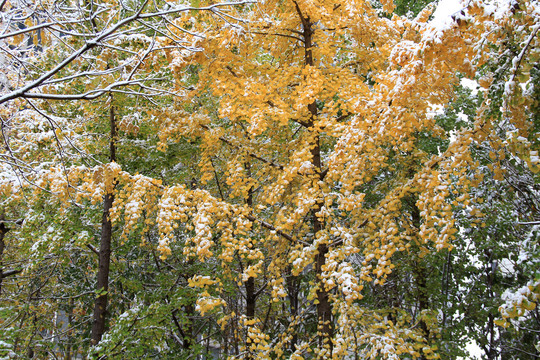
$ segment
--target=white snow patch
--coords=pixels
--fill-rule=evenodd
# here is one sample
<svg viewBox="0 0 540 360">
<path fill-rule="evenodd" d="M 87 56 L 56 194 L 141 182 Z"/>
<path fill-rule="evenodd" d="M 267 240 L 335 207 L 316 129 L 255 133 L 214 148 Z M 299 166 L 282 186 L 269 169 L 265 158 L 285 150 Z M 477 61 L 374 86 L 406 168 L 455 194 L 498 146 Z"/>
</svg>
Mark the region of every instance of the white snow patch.
<svg viewBox="0 0 540 360">
<path fill-rule="evenodd" d="M 483 352 L 482 350 L 477 343 L 473 340 L 472 340 L 466 345 L 466 349 L 469 353 L 469 356 L 466 358 L 461 357 L 457 357 L 457 360 L 479 360 L 482 358 Z"/>
<path fill-rule="evenodd" d="M 429 104 L 429 110 L 428 110 L 426 115 L 431 118 L 433 118 L 438 115 L 443 115 L 444 113 L 444 106 L 440 104 Z"/>
<path fill-rule="evenodd" d="M 442 31 L 450 27 L 453 21 L 452 16 L 458 13 L 465 8 L 460 0 L 441 0 L 438 4 L 436 10 L 434 11 L 432 20 L 428 24 L 434 28 L 435 30 Z"/>
<path fill-rule="evenodd" d="M 460 120 L 465 122 L 469 122 L 469 118 L 468 115 L 464 114 L 463 112 L 459 112 L 457 115 L 457 116 Z"/>
<path fill-rule="evenodd" d="M 516 273 L 515 269 L 514 264 L 511 260 L 507 258 L 502 258 L 499 264 L 499 267 L 502 273 L 507 276 L 511 276 L 515 274 Z"/>
<path fill-rule="evenodd" d="M 462 86 L 471 90 L 473 96 L 476 96 L 480 87 L 477 81 L 469 79 L 463 78 L 462 78 L 460 83 Z"/>
<path fill-rule="evenodd" d="M 495 19 L 499 19 L 505 17 L 518 2 L 515 0 L 494 0 L 492 1 L 487 1 L 484 7 L 484 13 L 487 15 L 493 15 Z"/>
</svg>

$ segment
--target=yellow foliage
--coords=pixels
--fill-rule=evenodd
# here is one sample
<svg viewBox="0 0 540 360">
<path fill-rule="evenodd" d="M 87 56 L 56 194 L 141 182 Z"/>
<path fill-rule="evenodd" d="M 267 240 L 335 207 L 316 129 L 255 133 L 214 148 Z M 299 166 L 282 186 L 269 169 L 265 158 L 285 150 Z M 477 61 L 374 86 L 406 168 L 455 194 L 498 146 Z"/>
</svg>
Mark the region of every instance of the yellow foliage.
<svg viewBox="0 0 540 360">
<path fill-rule="evenodd" d="M 262 1 L 247 7 L 245 28 L 235 27 L 216 16 L 212 29 L 196 42 L 205 52 L 189 55 L 172 48 L 170 40 L 157 37 L 156 42 L 167 48 L 163 54 L 152 54 L 142 67 L 149 67 L 162 56 L 175 76 L 177 91 L 183 87 L 190 66 L 196 65 L 198 82 L 167 105 L 150 111 L 159 138 L 158 149 L 165 152 L 170 144 L 187 139 L 198 144 L 201 189 L 179 184 L 168 184 L 137 174 L 128 174 L 115 162 L 91 168 L 51 168 L 39 175 L 35 184 L 55 195 L 64 206 L 74 200 L 99 204 L 106 193 L 116 195 L 110 219 L 122 228 L 122 242 L 137 230 L 144 234 L 156 225 L 159 238 L 156 248 L 164 260 L 178 247 L 189 260 L 211 263 L 223 273 L 192 276 L 187 283 L 198 292 L 197 309 L 201 314 L 222 311 L 221 328 L 236 315 L 218 295 L 226 280 L 233 286 L 245 286 L 248 280 L 265 281 L 274 302 L 284 307 L 288 297 L 287 279 L 311 272 L 314 280 L 306 285 L 305 300 L 319 309 L 328 301 L 335 319 L 334 337 L 318 348 L 313 339 L 300 340 L 290 358 L 302 358 L 308 351 L 329 359 L 330 343 L 336 360 L 357 352 L 367 359 L 383 358 L 390 354 L 437 359 L 437 348 L 424 338 L 410 317 L 363 309 L 364 288 L 387 285 L 398 255 L 419 262 L 435 250 L 450 249 L 458 231 L 453 208 L 470 206 L 468 191 L 483 181 L 470 147 L 486 141 L 494 145 L 488 156 L 495 180 L 503 180 L 505 151 L 522 159 L 533 172 L 540 171 L 538 151 L 532 148 L 518 86 L 508 87 L 511 97 L 503 110 L 516 131 L 501 140 L 495 121 L 488 116 L 488 104 L 482 105 L 471 127 L 449 135 L 437 125 L 431 109 L 452 101 L 458 73 L 471 78 L 487 60 L 488 52 L 482 41 L 497 43 L 495 27 L 511 26 L 514 20 L 495 18 L 484 10 L 482 1 L 472 1 L 468 7 L 470 20 L 456 21 L 440 32 L 427 23 L 433 8 L 423 10 L 414 21 L 394 14 L 391 18 L 383 17 L 367 0 Z M 244 350 L 261 358 L 280 356 L 302 320 L 291 319 L 280 339 L 270 341 L 256 319 L 242 319 Z M 525 299 L 501 310 L 505 319 L 535 309 L 538 291 L 535 287 Z M 433 134 L 452 142 L 437 154 L 418 148 L 418 134 Z M 35 135 L 37 143 L 49 145 L 70 135 L 69 130 L 53 128 Z M 121 131 L 134 137 L 144 128 L 135 116 L 124 116 L 118 124 Z M 114 54 L 104 51 L 95 67 L 105 69 Z M 437 331 L 436 316 L 421 314 L 434 335 Z M 481 227 L 484 214 L 474 206 L 469 213 Z M 192 23 L 187 13 L 171 21 L 178 26 Z M 478 81 L 486 89 L 495 80 L 487 75 Z M 395 4 L 382 0 L 383 12 L 392 13 Z M 23 116 L 12 121 L 23 130 L 28 122 Z M 97 80 L 107 85 L 115 79 L 105 76 Z M 12 184 L 1 187 L 4 193 L 13 191 Z M 322 322 L 318 334 L 325 336 Z M 182 34 L 195 43 L 195 36 Z M 26 151 L 23 140 L 18 151 Z"/>
</svg>

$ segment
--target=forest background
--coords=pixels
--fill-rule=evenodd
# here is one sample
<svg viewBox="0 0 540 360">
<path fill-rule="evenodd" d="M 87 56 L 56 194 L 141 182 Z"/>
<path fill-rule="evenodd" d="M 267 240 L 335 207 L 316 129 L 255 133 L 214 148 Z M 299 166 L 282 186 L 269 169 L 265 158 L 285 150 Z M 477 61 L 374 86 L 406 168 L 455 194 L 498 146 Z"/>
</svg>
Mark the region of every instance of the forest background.
<svg viewBox="0 0 540 360">
<path fill-rule="evenodd" d="M 437 2 L 425 0 L 372 1 L 350 0 L 211 1 L 117 0 L 0 0 L 0 112 L 2 143 L 0 154 L 0 358 L 7 359 L 194 359 L 198 358 L 289 359 L 470 359 L 469 344 L 475 344 L 484 359 L 538 359 L 540 355 L 539 189 L 540 5 L 536 0 Z"/>
</svg>

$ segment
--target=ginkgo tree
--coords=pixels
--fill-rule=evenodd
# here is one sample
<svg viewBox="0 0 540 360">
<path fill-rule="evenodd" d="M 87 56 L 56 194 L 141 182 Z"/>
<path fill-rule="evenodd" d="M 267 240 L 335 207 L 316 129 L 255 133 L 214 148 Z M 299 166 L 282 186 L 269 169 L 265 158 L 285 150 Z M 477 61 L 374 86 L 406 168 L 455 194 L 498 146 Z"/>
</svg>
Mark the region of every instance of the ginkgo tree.
<svg viewBox="0 0 540 360">
<path fill-rule="evenodd" d="M 413 308 L 375 309 L 362 305 L 363 286 L 384 283 L 395 267 L 391 259 L 399 253 L 414 260 L 419 267 L 411 271 L 420 289 L 425 287 L 426 268 L 421 259 L 434 251 L 451 248 L 458 230 L 452 209 L 468 205 L 469 189 L 483 180 L 470 146 L 484 141 L 492 132 L 488 117 L 480 113 L 476 124 L 452 135 L 436 124 L 430 109 L 450 102 L 458 72 L 473 79 L 490 55 L 489 41 L 484 36 L 500 26 L 497 22 L 515 12 L 517 21 L 536 23 L 535 3 L 524 9 L 475 3 L 456 13 L 445 29 L 428 25 L 428 8 L 413 20 L 395 16 L 390 19 L 380 16 L 381 11 L 363 2 L 294 2 L 260 3 L 250 9 L 248 27 L 228 27 L 205 43 L 205 51 L 193 60 L 201 66 L 198 85 L 192 97 L 161 113 L 163 145 L 179 136 L 202 138 L 202 180 L 213 180 L 218 160 L 224 159 L 225 182 L 230 188 L 230 195 L 256 229 L 270 231 L 262 237 L 274 248 L 270 267 L 275 271 L 274 294 L 290 305 L 298 294 L 286 293 L 287 277 L 305 276 L 306 304 L 314 304 L 318 331 L 297 344 L 293 334 L 308 323 L 309 309 L 289 324 L 280 340 L 272 343 L 252 329 L 254 339 L 245 339 L 262 356 L 280 355 L 284 344 L 298 357 L 314 350 L 317 357 L 345 356 L 349 351 L 371 356 L 407 353 L 420 357 L 436 357 L 437 316 L 420 293 Z M 206 210 L 197 200 L 196 233 L 191 240 L 193 251 L 201 260 L 217 252 L 252 253 L 251 247 L 224 235 L 227 226 L 222 211 Z M 445 139 L 455 137 L 446 147 L 433 154 L 420 145 L 426 135 Z M 519 73 L 521 60 L 534 49 L 535 27 L 523 34 L 527 41 L 514 68 Z M 202 91 L 220 99 L 217 109 L 206 107 L 198 101 Z M 243 271 L 242 281 L 262 275 L 262 266 Z M 214 297 L 201 297 L 202 310 L 222 304 Z M 161 243 L 165 255 L 168 251 L 168 231 L 165 225 Z M 246 209 L 242 201 L 252 197 L 257 204 Z M 390 14 L 393 4 L 384 2 L 382 11 Z M 265 327 L 263 318 L 253 324 L 259 331 Z M 249 174 L 243 164 L 251 162 Z M 492 168 L 500 174 L 501 165 Z M 181 212 L 188 211 L 182 201 Z"/>
<path fill-rule="evenodd" d="M 71 291 L 71 312 L 83 352 L 95 357 L 190 356 L 218 347 L 222 357 L 251 358 L 439 358 L 452 355 L 446 335 L 457 333 L 445 325 L 450 296 L 449 272 L 453 251 L 462 257 L 465 241 L 478 241 L 481 231 L 471 235 L 469 229 L 482 226 L 483 211 L 476 187 L 499 187 L 484 179 L 489 173 L 495 182 L 505 180 L 505 155 L 525 173 L 537 172 L 537 124 L 527 111 L 534 111 L 534 83 L 527 78 L 538 52 L 538 2 L 528 0 L 519 4 L 473 1 L 438 25 L 429 20 L 434 7 L 427 7 L 414 18 L 394 14 L 391 0 L 373 4 L 362 1 L 284 0 L 214 4 L 198 0 L 195 7 L 165 3 L 85 4 L 83 30 L 71 27 L 66 33 L 75 37 L 74 44 L 64 41 L 58 22 L 51 27 L 66 55 L 57 63 L 46 55 L 42 67 L 1 97 L 3 116 L 11 141 L 6 143 L 5 170 L 16 174 L 3 184 L 5 218 L 20 218 L 15 208 L 31 197 L 23 227 L 6 235 L 16 234 L 25 255 L 49 264 L 41 268 L 36 260 L 25 271 L 32 276 L 28 299 L 10 307 L 19 313 L 3 329 L 20 352 L 18 341 L 47 343 L 39 324 L 50 324 L 52 311 L 45 306 L 32 318 L 29 311 L 36 288 L 52 300 L 58 284 L 78 280 L 81 287 Z M 433 111 L 455 100 L 455 90 L 462 76 L 477 80 L 487 91 L 471 121 L 466 126 L 447 125 Z M 109 287 L 100 286 L 94 291 L 87 271 L 73 269 L 72 263 L 95 270 L 96 245 L 106 231 L 114 249 L 110 262 L 116 278 Z M 107 310 L 97 302 L 109 294 L 108 318 L 89 351 L 89 309 Z M 534 308 L 539 288 L 531 281 L 526 301 L 501 307 L 505 320 Z M 445 264 L 445 289 L 439 289 L 433 267 Z M 538 214 L 526 212 L 519 221 L 536 223 Z M 75 260 L 63 255 L 85 248 L 89 251 Z M 16 320 L 25 325 L 21 335 L 11 326 Z M 487 273 L 493 298 L 495 276 Z M 189 158 L 198 159 L 198 168 L 188 167 Z M 48 229 L 40 228 L 41 221 L 52 222 Z M 49 282 L 58 267 L 64 272 Z M 73 157 L 62 149 L 78 149 Z M 101 97 L 101 102 L 79 102 Z M 17 29 L 6 37 L 19 36 Z"/>
</svg>

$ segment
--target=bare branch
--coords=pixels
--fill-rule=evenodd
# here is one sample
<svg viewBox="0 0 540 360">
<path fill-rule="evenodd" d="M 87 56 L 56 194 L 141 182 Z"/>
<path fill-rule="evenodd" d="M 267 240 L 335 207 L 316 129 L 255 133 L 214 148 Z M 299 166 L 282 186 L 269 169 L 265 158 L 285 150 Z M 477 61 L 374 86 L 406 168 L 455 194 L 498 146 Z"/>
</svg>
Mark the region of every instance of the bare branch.
<svg viewBox="0 0 540 360">
<path fill-rule="evenodd" d="M 9 270 L 4 272 L 0 272 L 1 278 L 2 279 L 21 273 L 24 270 L 22 269 L 12 269 L 14 270 Z"/>
<path fill-rule="evenodd" d="M 37 98 L 60 99 L 60 97 L 51 95 L 45 96 L 39 96 L 39 94 L 29 94 L 29 91 L 42 85 L 46 81 L 54 76 L 61 70 L 78 58 L 95 47 L 102 46 L 102 42 L 114 34 L 120 29 L 126 25 L 138 20 L 146 19 L 176 13 L 197 10 L 202 11 L 204 10 L 213 11 L 221 7 L 236 6 L 255 2 L 253 0 L 249 0 L 241 2 L 228 2 L 216 4 L 210 6 L 197 8 L 198 7 L 189 7 L 175 8 L 168 10 L 143 14 L 142 12 L 150 0 L 146 0 L 141 6 L 135 14 L 126 18 L 111 26 L 93 39 L 87 40 L 85 44 L 62 61 L 52 69 L 46 72 L 37 79 L 20 88 L 0 97 L 0 104 L 20 97 L 33 98 Z M 78 95 L 72 96 L 68 95 L 63 97 L 64 100 L 83 99 L 95 99 L 111 89 L 109 88 L 104 91 L 98 91 L 94 93 L 87 93 L 82 96 Z M 115 87 L 126 85 L 118 82 Z"/>
<path fill-rule="evenodd" d="M 540 221 L 533 221 L 529 222 L 519 222 L 516 224 L 521 225 L 540 225 Z"/>
<path fill-rule="evenodd" d="M 260 35 L 277 36 L 279 36 L 289 38 L 302 42 L 304 42 L 304 39 L 291 35 L 286 34 L 274 33 L 268 33 L 253 31 L 250 32 L 256 34 Z"/>
</svg>

